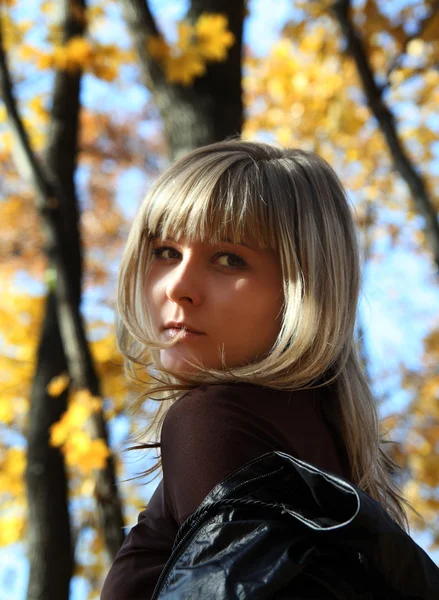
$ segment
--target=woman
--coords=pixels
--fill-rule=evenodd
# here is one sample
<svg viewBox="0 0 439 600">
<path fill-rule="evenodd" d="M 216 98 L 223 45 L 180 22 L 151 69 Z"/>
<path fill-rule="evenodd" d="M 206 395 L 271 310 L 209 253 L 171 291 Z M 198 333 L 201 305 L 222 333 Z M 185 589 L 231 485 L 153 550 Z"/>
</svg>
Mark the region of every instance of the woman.
<svg viewBox="0 0 439 600">
<path fill-rule="evenodd" d="M 378 501 L 401 528 L 409 528 L 403 500 L 389 474 L 396 466 L 382 449 L 376 405 L 359 363 L 354 338 L 354 329 L 360 285 L 360 264 L 354 223 L 344 189 L 331 167 L 315 154 L 295 149 L 281 149 L 262 143 L 233 140 L 201 147 L 173 163 L 152 186 L 132 226 L 121 264 L 118 291 L 119 312 L 118 339 L 129 377 L 140 385 L 139 401 L 154 397 L 160 401 L 145 434 L 155 433 L 161 444 L 143 444 L 145 448 L 161 445 L 161 461 L 148 474 L 163 466 L 163 477 L 149 503 L 130 532 L 109 573 L 101 596 L 103 600 L 133 600 L 150 598 L 171 552 L 178 531 L 216 486 L 265 453 L 279 451 L 349 481 Z"/>
</svg>

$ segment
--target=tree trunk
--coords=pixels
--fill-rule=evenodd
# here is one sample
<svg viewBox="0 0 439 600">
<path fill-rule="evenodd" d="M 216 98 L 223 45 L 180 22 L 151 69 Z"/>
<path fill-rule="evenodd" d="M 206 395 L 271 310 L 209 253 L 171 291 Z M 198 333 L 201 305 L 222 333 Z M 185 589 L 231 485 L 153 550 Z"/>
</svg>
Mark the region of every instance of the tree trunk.
<svg viewBox="0 0 439 600">
<path fill-rule="evenodd" d="M 47 302 L 42 335 L 38 350 L 37 364 L 31 397 L 26 478 L 29 513 L 29 552 L 30 570 L 27 600 L 68 600 L 70 583 L 74 564 L 74 556 L 68 507 L 68 482 L 61 450 L 50 446 L 50 426 L 58 420 L 67 407 L 68 389 L 58 399 L 48 395 L 46 388 L 52 378 L 66 371 L 68 367 L 58 320 L 57 301 L 54 291 L 50 290 Z M 63 199 L 59 214 L 59 223 L 69 255 L 70 274 L 74 287 L 75 301 L 79 309 L 81 293 L 82 261 L 79 233 L 79 217 L 74 182 L 77 157 L 81 73 L 74 74 L 58 70 L 55 78 L 53 102 L 46 153 L 47 173 L 54 189 L 59 189 Z M 83 34 L 83 22 L 72 15 L 71 1 L 64 2 L 64 44 L 73 36 Z M 84 9 L 83 3 L 77 2 L 77 9 Z M 53 267 L 53 257 L 49 256 L 49 264 Z"/>
<path fill-rule="evenodd" d="M 126 19 L 138 53 L 143 77 L 147 86 L 150 90 L 159 109 L 163 122 L 171 160 L 197 147 L 218 141 L 241 134 L 243 119 L 242 80 L 242 32 L 244 16 L 244 0 L 193 0 L 187 17 L 190 22 L 195 22 L 202 12 L 224 13 L 229 19 L 229 30 L 235 35 L 235 43 L 229 50 L 227 58 L 224 62 L 207 64 L 207 75 L 195 79 L 192 86 L 186 87 L 169 83 L 157 62 L 149 56 L 146 50 L 147 37 L 159 34 L 157 26 L 145 0 L 124 0 Z"/>
<path fill-rule="evenodd" d="M 56 285 L 49 293 L 31 400 L 30 423 L 28 435 L 28 457 L 26 477 L 29 509 L 29 545 L 30 575 L 27 600 L 68 600 L 74 553 L 71 536 L 68 508 L 68 485 L 62 455 L 59 449 L 51 447 L 49 441 L 49 427 L 58 420 L 66 408 L 67 391 L 59 398 L 51 398 L 45 390 L 52 377 L 68 371 L 75 386 L 88 388 L 94 394 L 99 395 L 99 384 L 87 343 L 80 311 L 82 280 L 82 251 L 79 227 L 80 217 L 74 179 L 77 166 L 81 72 L 73 73 L 59 70 L 56 74 L 43 180 L 39 190 L 40 202 L 45 208 L 52 197 L 50 218 L 43 224 L 48 232 L 46 250 L 50 265 L 57 273 Z M 115 478 L 113 458 L 109 458 L 106 467 L 97 473 L 97 502 L 107 548 L 112 559 L 124 540 L 122 509 Z M 73 36 L 83 35 L 84 23 L 83 16 L 84 2 L 64 1 L 64 44 Z M 98 436 L 108 441 L 103 414 L 94 415 L 94 425 Z"/>
<path fill-rule="evenodd" d="M 47 383 L 55 376 L 66 370 L 66 361 L 61 341 L 56 310 L 56 299 L 52 291 L 47 299 L 45 316 L 41 339 L 38 350 L 36 373 L 33 383 L 29 419 L 26 479 L 28 503 L 28 555 L 30 566 L 28 593 L 28 600 L 69 600 L 69 587 L 73 569 L 73 553 L 68 506 L 68 484 L 64 464 L 64 458 L 59 448 L 51 447 L 49 443 L 49 427 L 57 421 L 66 409 L 67 391 L 57 398 L 50 397 L 46 390 Z"/>
</svg>

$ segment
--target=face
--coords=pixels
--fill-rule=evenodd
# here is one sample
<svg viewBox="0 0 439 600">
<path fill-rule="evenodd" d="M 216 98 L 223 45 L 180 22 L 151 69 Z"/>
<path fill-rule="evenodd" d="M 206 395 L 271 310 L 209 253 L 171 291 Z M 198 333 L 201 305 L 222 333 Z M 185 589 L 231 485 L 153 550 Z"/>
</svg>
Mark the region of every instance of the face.
<svg viewBox="0 0 439 600">
<path fill-rule="evenodd" d="M 189 330 L 195 330 L 200 333 L 189 333 L 172 348 L 160 350 L 160 359 L 163 367 L 179 372 L 189 373 L 195 370 L 187 364 L 187 360 L 200 359 L 205 367 L 221 369 L 220 349 L 224 347 L 226 366 L 235 367 L 254 361 L 268 351 L 276 340 L 281 324 L 281 311 L 283 303 L 282 274 L 278 253 L 272 249 L 263 249 L 227 242 L 216 245 L 200 242 L 188 243 L 183 239 L 176 241 L 154 238 L 152 245 L 153 261 L 146 278 L 145 287 L 146 299 L 154 327 L 161 340 L 169 341 L 179 330 L 173 328 L 171 322 L 184 323 Z"/>
</svg>

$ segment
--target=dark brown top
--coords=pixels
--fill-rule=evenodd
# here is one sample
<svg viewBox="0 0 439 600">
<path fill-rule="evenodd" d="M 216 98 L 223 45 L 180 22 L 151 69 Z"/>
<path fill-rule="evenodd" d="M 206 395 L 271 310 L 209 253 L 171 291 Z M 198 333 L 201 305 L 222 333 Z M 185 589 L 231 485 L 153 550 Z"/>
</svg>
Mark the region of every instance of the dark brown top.
<svg viewBox="0 0 439 600">
<path fill-rule="evenodd" d="M 250 460 L 272 450 L 282 451 L 349 479 L 348 464 L 343 450 L 337 444 L 335 431 L 330 422 L 331 414 L 336 414 L 328 388 L 293 392 L 281 391 L 244 383 L 201 386 L 183 395 L 171 406 L 164 420 L 161 436 L 161 452 L 163 477 L 152 496 L 146 509 L 139 514 L 138 523 L 131 529 L 108 574 L 101 595 L 101 600 L 146 600 L 150 598 L 160 573 L 171 553 L 174 539 L 179 527 L 197 508 L 208 493 L 221 481 Z"/>
</svg>

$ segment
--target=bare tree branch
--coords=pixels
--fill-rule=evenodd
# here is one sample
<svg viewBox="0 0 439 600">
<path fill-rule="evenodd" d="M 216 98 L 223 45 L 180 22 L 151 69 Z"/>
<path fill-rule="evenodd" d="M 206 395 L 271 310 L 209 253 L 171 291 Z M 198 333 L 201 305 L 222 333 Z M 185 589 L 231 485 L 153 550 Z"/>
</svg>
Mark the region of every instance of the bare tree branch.
<svg viewBox="0 0 439 600">
<path fill-rule="evenodd" d="M 371 66 L 369 62 L 362 42 L 355 29 L 350 17 L 350 0 L 337 0 L 332 6 L 332 10 L 339 23 L 347 44 L 347 51 L 354 59 L 368 104 L 379 125 L 388 147 L 395 169 L 401 176 L 407 184 L 411 193 L 416 209 L 425 219 L 424 232 L 437 267 L 439 268 L 439 227 L 434 203 L 427 190 L 424 180 L 415 168 L 398 135 L 394 117 L 383 99 L 383 90 L 376 84 Z"/>
<path fill-rule="evenodd" d="M 53 198 L 54 192 L 33 152 L 32 151 L 27 133 L 20 118 L 15 100 L 12 91 L 13 87 L 8 67 L 7 66 L 4 48 L 2 27 L 0 27 L 0 87 L 7 112 L 9 124 L 12 130 L 19 162 L 17 166 L 21 173 L 25 172 L 29 173 L 33 184 L 37 192 L 40 204 L 45 210 L 49 210 L 57 201 Z M 45 203 L 47 208 L 43 207 Z"/>
<path fill-rule="evenodd" d="M 421 38 L 427 26 L 439 10 L 439 1 L 437 0 L 431 5 L 429 13 L 420 23 L 418 28 L 416 32 L 409 36 L 404 40 L 403 46 L 400 53 L 394 57 L 392 61 L 391 61 L 387 70 L 386 77 L 387 82 L 383 88 L 387 88 L 390 84 L 390 76 L 393 71 L 398 68 L 407 49 L 408 44 L 414 39 Z"/>
</svg>

